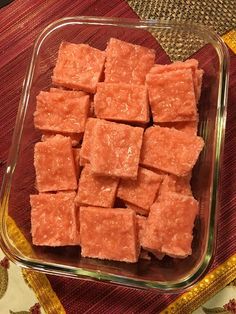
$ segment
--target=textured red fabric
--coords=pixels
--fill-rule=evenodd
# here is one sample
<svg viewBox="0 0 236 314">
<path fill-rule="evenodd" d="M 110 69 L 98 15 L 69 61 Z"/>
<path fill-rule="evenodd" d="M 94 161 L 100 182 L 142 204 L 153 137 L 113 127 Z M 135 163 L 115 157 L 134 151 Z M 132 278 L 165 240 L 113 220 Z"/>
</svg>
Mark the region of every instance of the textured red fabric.
<svg viewBox="0 0 236 314">
<path fill-rule="evenodd" d="M 78 15 L 99 16 L 110 16 L 138 18 L 135 14 L 123 0 L 115 0 L 111 1 L 103 0 L 76 0 L 72 1 L 60 0 L 41 1 L 17 0 L 0 10 L 0 76 L 1 80 L 0 97 L 0 181 L 4 172 L 16 116 L 24 75 L 31 56 L 33 42 L 42 29 L 51 22 L 62 17 Z M 48 276 L 53 288 L 60 299 L 67 313 L 157 313 L 178 296 L 174 295 L 164 294 L 161 295 L 153 291 L 139 290 L 96 282 L 91 282 L 54 276 Z M 236 156 L 235 152 L 236 142 L 235 132 L 236 110 L 235 104 L 236 98 L 236 57 L 231 51 L 230 83 L 224 161 L 222 168 L 222 192 L 218 228 L 218 242 L 215 258 L 211 269 L 223 262 L 236 251 L 236 243 L 235 239 L 236 229 L 236 222 L 234 210 L 236 205 L 236 194 L 234 184 L 236 180 Z M 196 55 L 204 63 L 204 54 L 200 52 Z"/>
</svg>

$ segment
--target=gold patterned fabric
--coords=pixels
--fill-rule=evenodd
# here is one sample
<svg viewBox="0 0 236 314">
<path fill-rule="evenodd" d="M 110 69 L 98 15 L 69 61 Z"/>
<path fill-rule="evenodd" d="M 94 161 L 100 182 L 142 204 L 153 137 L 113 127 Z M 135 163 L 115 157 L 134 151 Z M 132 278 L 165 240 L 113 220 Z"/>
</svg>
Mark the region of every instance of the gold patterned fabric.
<svg viewBox="0 0 236 314">
<path fill-rule="evenodd" d="M 236 254 L 235 254 L 215 269 L 209 273 L 200 281 L 188 291 L 179 297 L 164 310 L 160 314 L 187 314 L 191 313 L 204 303 L 211 297 L 235 279 L 236 271 Z"/>
<path fill-rule="evenodd" d="M 182 22 L 188 22 L 206 25 L 216 31 L 219 35 L 223 35 L 228 31 L 236 27 L 236 0 L 157 0 L 126 0 L 132 9 L 138 14 L 140 18 L 147 19 L 155 19 L 174 20 Z M 155 34 L 158 40 L 164 49 L 173 61 L 180 59 L 180 53 L 183 59 L 187 58 L 195 52 L 201 47 L 201 42 L 193 36 L 189 36 L 188 38 L 174 37 L 169 37 L 164 34 Z"/>
<path fill-rule="evenodd" d="M 47 314 L 66 314 L 62 304 L 56 294 L 53 290 L 50 283 L 45 274 L 26 269 L 22 269 L 23 276 L 26 282 L 34 291 L 38 300 Z M 30 244 L 26 239 L 23 234 L 18 227 L 13 219 L 9 215 L 7 222 L 8 233 L 15 245 L 20 251 L 28 256 L 34 257 L 34 252 Z"/>
<path fill-rule="evenodd" d="M 222 38 L 224 41 L 232 51 L 236 54 L 236 29 L 235 29 L 233 30 L 232 30 L 226 34 L 222 36 Z M 235 5 L 236 7 L 236 4 Z"/>
</svg>

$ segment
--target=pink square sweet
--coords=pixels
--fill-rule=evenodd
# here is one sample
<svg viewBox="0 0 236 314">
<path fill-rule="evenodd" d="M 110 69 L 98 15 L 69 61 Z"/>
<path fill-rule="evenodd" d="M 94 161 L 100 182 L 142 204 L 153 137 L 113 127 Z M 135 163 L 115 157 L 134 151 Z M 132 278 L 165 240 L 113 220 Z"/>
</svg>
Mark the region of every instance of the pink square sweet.
<svg viewBox="0 0 236 314">
<path fill-rule="evenodd" d="M 97 123 L 101 123 L 104 121 L 99 119 L 93 118 L 88 118 L 88 119 L 85 126 L 84 136 L 81 148 L 80 155 L 80 162 L 81 166 L 83 166 L 87 163 L 89 163 L 90 159 L 91 150 L 92 146 L 93 134 L 94 129 Z"/>
<path fill-rule="evenodd" d="M 41 136 L 41 141 L 43 141 L 43 142 L 49 139 L 54 137 L 54 136 L 58 134 L 63 136 L 70 137 L 71 139 L 72 147 L 78 146 L 80 142 L 81 142 L 83 137 L 83 133 L 69 133 L 57 132 L 47 131 L 43 131 L 42 138 Z"/>
<path fill-rule="evenodd" d="M 31 228 L 33 243 L 35 245 L 55 246 L 76 245 L 80 245 L 79 228 L 79 222 L 76 217 L 76 210 L 74 202 L 76 192 L 60 192 L 55 194 L 45 193 L 41 193 L 37 195 L 30 195 L 31 211 Z"/>
<path fill-rule="evenodd" d="M 154 122 L 162 122 L 193 121 L 197 119 L 197 112 L 195 95 L 193 82 L 192 73 L 191 69 L 183 69 L 174 71 L 164 72 L 160 74 L 153 74 L 149 73 L 146 78 L 146 82 L 148 89 L 150 104 Z"/>
<path fill-rule="evenodd" d="M 91 170 L 91 167 L 88 163 L 82 170 L 80 178 L 78 187 L 78 191 L 76 199 L 76 203 L 79 205 L 86 205 L 102 207 L 113 207 L 116 195 L 119 179 L 115 178 L 94 175 Z"/>
<path fill-rule="evenodd" d="M 147 218 L 143 216 L 137 215 L 136 216 L 136 220 L 138 228 L 138 236 L 139 242 L 141 242 L 141 238 L 142 238 L 145 231 L 146 224 Z"/>
<path fill-rule="evenodd" d="M 34 153 L 34 164 L 36 172 L 37 187 L 40 192 L 54 191 L 65 190 L 75 190 L 77 187 L 77 182 L 75 170 L 74 159 L 72 150 L 71 139 L 60 135 L 57 135 L 52 138 L 44 142 L 39 142 L 35 144 Z"/>
<path fill-rule="evenodd" d="M 87 122 L 86 123 L 84 135 L 80 153 L 81 161 L 80 161 L 82 166 L 89 162 L 90 160 L 91 149 L 91 145 L 93 134 L 94 129 L 97 123 L 102 123 L 102 120 L 94 118 L 88 118 Z"/>
<path fill-rule="evenodd" d="M 67 97 L 64 93 L 58 93 L 40 92 L 37 98 L 36 110 L 34 113 L 34 121 L 35 127 L 41 130 L 46 131 L 58 132 L 67 133 L 79 133 L 84 132 L 86 120 L 87 120 L 89 111 L 89 96 L 85 96 L 76 98 L 72 97 L 72 98 Z"/>
<path fill-rule="evenodd" d="M 147 220 L 147 218 L 139 215 L 136 215 L 136 220 L 138 228 L 138 235 L 139 243 L 143 242 L 142 241 L 141 239 L 143 238 L 145 232 Z M 148 251 L 147 251 L 143 249 L 142 248 L 139 257 L 140 259 L 144 259 L 149 260 L 151 259 Z M 162 260 L 165 254 L 161 253 L 156 250 L 154 251 L 152 250 L 151 252 L 154 256 L 160 260 Z"/>
<path fill-rule="evenodd" d="M 184 176 L 188 174 L 192 169 L 195 164 L 202 149 L 203 149 L 204 143 L 203 139 L 200 137 L 188 134 L 184 132 L 179 131 L 173 128 L 167 128 L 157 126 L 146 129 L 144 135 L 143 142 L 140 160 L 140 163 L 150 168 L 156 169 L 179 176 Z"/>
<path fill-rule="evenodd" d="M 188 175 L 180 177 L 173 175 L 165 175 L 160 187 L 157 200 L 160 200 L 161 197 L 168 197 L 169 193 L 172 192 L 178 193 L 186 195 L 192 196 L 192 193 L 190 184 L 191 174 L 188 174 Z"/>
<path fill-rule="evenodd" d="M 183 258 L 192 254 L 191 245 L 193 236 L 192 233 L 195 218 L 198 213 L 198 202 L 192 197 L 174 193 L 169 193 L 168 198 L 163 199 L 159 202 L 152 204 L 149 215 L 147 219 L 146 226 L 141 241 L 141 246 L 148 250 L 161 252 L 173 257 L 178 257 Z"/>
<path fill-rule="evenodd" d="M 139 127 L 133 127 L 128 125 L 115 123 L 106 121 L 101 122 L 103 123 L 97 123 L 94 128 L 90 159 L 91 168 L 94 173 L 101 175 L 125 178 L 136 179 L 137 177 L 143 133 L 143 129 Z"/>
<path fill-rule="evenodd" d="M 60 93 L 66 96 L 67 97 L 71 98 L 75 98 L 82 97 L 88 95 L 86 92 L 73 90 L 66 90 L 58 88 L 50 88 L 50 92 L 56 93 Z M 91 117 L 95 117 L 94 114 L 94 103 L 91 101 L 90 103 L 89 112 L 88 116 Z"/>
<path fill-rule="evenodd" d="M 162 176 L 159 175 L 147 169 L 139 167 L 137 180 L 121 180 L 118 189 L 117 196 L 124 201 L 140 207 L 148 212 L 155 199 L 162 181 Z"/>
<path fill-rule="evenodd" d="M 86 92 L 73 90 L 66 90 L 59 88 L 50 88 L 50 93 L 59 93 L 65 95 L 65 97 L 73 98 L 77 98 L 88 95 Z"/>
<path fill-rule="evenodd" d="M 95 114 L 98 118 L 116 121 L 134 122 L 145 123 L 149 122 L 149 110 L 147 90 L 145 86 L 125 84 L 123 83 L 98 83 L 97 90 L 94 99 L 95 110 Z"/>
<path fill-rule="evenodd" d="M 103 70 L 105 59 L 105 52 L 92 47 L 86 44 L 78 44 L 63 42 L 60 46 L 58 54 L 58 58 L 54 69 L 52 78 L 52 82 L 57 85 L 62 86 L 73 89 L 77 89 L 82 90 L 89 93 L 95 93 L 97 84 L 99 81 Z"/>
<path fill-rule="evenodd" d="M 160 186 L 159 192 L 157 198 L 158 202 L 161 198 L 166 197 L 168 197 L 169 193 L 172 192 L 176 192 L 176 182 L 175 178 L 177 178 L 176 176 L 170 175 L 165 175 L 162 182 Z"/>
<path fill-rule="evenodd" d="M 161 74 L 165 72 L 168 72 L 178 70 L 187 69 L 191 69 L 194 87 L 196 102 L 198 102 L 200 95 L 201 91 L 201 87 L 203 72 L 203 70 L 199 69 L 198 68 L 198 61 L 195 59 L 189 59 L 184 62 L 180 61 L 179 61 L 169 64 L 164 65 L 156 64 L 152 67 L 149 73 L 150 74 L 152 75 L 157 74 Z"/>
<path fill-rule="evenodd" d="M 187 175 L 179 177 L 180 176 L 175 176 L 169 175 L 173 177 L 175 177 L 174 178 L 176 182 L 175 186 L 176 192 L 177 193 L 188 195 L 192 196 L 192 192 L 190 182 L 192 175 L 192 173 L 188 173 Z"/>
<path fill-rule="evenodd" d="M 193 121 L 188 121 L 172 122 L 156 123 L 156 125 L 158 125 L 161 127 L 175 128 L 175 129 L 180 131 L 185 132 L 191 135 L 197 135 L 198 127 L 198 118 L 197 116 L 197 120 Z"/>
<path fill-rule="evenodd" d="M 122 83 L 144 85 L 146 75 L 154 64 L 155 56 L 155 51 L 142 46 L 136 45 L 116 39 L 117 38 L 111 38 L 106 49 L 105 77 L 105 82 L 114 83 Z"/>
<path fill-rule="evenodd" d="M 80 230 L 82 254 L 83 257 L 91 257 L 95 258 L 128 262 L 133 263 L 138 261 L 138 239 L 135 213 L 131 210 L 119 208 L 80 207 Z"/>
</svg>

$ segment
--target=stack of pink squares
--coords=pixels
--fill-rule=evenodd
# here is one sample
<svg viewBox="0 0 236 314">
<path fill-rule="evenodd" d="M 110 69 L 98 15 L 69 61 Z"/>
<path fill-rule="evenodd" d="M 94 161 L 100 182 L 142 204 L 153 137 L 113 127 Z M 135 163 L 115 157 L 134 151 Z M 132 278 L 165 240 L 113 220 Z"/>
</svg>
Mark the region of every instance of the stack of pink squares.
<svg viewBox="0 0 236 314">
<path fill-rule="evenodd" d="M 34 162 L 38 194 L 30 196 L 32 212 L 31 219 L 33 244 L 47 246 L 80 245 L 82 256 L 134 263 L 140 258 L 162 258 L 166 255 L 176 258 L 183 258 L 191 254 L 192 232 L 198 209 L 198 201 L 193 197 L 190 184 L 191 172 L 204 145 L 203 139 L 197 135 L 198 117 L 197 104 L 200 99 L 203 70 L 198 68 L 198 61 L 193 59 L 166 65 L 155 64 L 155 52 L 151 49 L 111 38 L 105 51 L 101 51 L 88 45 L 63 42 L 59 47 L 58 56 L 52 78 L 53 87 L 48 91 L 41 91 L 36 98 L 36 110 L 34 114 L 34 124 L 42 133 L 41 142 L 36 143 L 34 153 Z"/>
</svg>

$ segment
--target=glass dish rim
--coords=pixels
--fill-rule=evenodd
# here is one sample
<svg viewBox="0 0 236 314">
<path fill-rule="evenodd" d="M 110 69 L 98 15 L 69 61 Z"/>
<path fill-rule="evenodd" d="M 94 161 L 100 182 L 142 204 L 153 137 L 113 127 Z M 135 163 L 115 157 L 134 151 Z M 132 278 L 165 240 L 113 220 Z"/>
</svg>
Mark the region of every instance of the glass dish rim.
<svg viewBox="0 0 236 314">
<path fill-rule="evenodd" d="M 229 58 L 227 49 L 221 38 L 212 30 L 202 25 L 198 25 L 191 23 L 180 23 L 175 21 L 153 20 L 141 20 L 121 18 L 87 17 L 89 16 L 77 16 L 73 17 L 66 17 L 55 21 L 47 26 L 38 36 L 34 44 L 33 50 L 29 66 L 24 79 L 21 96 L 19 103 L 15 126 L 5 174 L 3 178 L 0 196 L 0 245 L 4 252 L 10 260 L 22 267 L 36 270 L 48 273 L 72 277 L 106 281 L 138 288 L 153 288 L 161 292 L 177 292 L 188 287 L 202 277 L 210 265 L 214 252 L 214 243 L 216 240 L 216 226 L 218 202 L 218 189 L 220 173 L 220 166 L 224 145 L 227 104 Z M 80 267 L 74 267 L 45 262 L 37 261 L 37 259 L 21 256 L 16 253 L 16 249 L 12 247 L 7 234 L 6 222 L 8 207 L 8 200 L 10 195 L 11 183 L 18 157 L 25 117 L 27 111 L 29 100 L 29 93 L 35 68 L 35 64 L 40 47 L 45 39 L 55 30 L 69 24 L 93 25 L 126 27 L 145 30 L 156 29 L 188 29 L 188 32 L 192 32 L 199 35 L 213 45 L 218 55 L 220 71 L 218 96 L 215 134 L 216 134 L 215 157 L 213 176 L 212 180 L 213 184 L 211 194 L 210 223 L 206 251 L 198 265 L 194 267 L 195 272 L 176 282 L 163 282 L 139 280 L 105 272 L 87 270 Z"/>
</svg>

